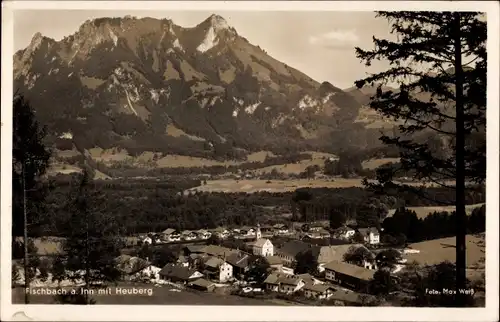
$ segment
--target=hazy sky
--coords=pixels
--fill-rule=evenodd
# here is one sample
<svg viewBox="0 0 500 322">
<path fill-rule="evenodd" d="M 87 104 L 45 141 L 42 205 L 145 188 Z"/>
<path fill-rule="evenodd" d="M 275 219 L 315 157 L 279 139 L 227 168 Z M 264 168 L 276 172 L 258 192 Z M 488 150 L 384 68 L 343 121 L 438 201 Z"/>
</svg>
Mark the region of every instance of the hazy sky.
<svg viewBox="0 0 500 322">
<path fill-rule="evenodd" d="M 354 81 L 365 76 L 367 72 L 379 71 L 386 66 L 382 63 L 376 64 L 369 70 L 355 57 L 354 47 L 372 48 L 372 35 L 387 37 L 389 33 L 389 26 L 385 20 L 378 18 L 371 12 L 323 12 L 229 11 L 127 11 L 49 10 L 17 10 L 14 16 L 14 46 L 16 50 L 26 47 L 35 33 L 40 32 L 45 36 L 59 40 L 63 37 L 74 33 L 85 20 L 101 17 L 118 17 L 128 15 L 140 17 L 170 18 L 175 24 L 185 27 L 195 26 L 213 13 L 223 16 L 230 25 L 236 29 L 239 34 L 268 52 L 273 57 L 305 73 L 319 82 L 328 81 L 341 88 L 352 87 Z"/>
</svg>

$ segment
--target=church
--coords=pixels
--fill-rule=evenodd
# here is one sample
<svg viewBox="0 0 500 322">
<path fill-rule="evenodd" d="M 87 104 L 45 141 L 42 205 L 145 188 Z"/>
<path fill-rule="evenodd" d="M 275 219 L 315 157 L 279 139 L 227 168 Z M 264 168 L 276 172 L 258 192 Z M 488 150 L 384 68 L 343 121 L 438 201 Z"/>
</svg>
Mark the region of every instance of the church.
<svg viewBox="0 0 500 322">
<path fill-rule="evenodd" d="M 274 254 L 274 247 L 272 243 L 269 239 L 265 238 L 262 238 L 262 234 L 261 231 L 260 226 L 261 225 L 257 224 L 256 234 L 256 238 L 255 241 L 251 242 L 249 246 L 252 248 L 252 252 L 254 255 L 265 256 L 263 257 L 273 256 Z"/>
</svg>

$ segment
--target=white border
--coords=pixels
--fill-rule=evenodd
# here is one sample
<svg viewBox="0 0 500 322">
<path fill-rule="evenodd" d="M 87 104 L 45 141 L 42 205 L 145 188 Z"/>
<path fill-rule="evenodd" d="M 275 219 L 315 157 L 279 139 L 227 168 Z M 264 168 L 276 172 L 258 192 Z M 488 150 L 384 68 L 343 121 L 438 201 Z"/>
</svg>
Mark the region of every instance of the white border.
<svg viewBox="0 0 500 322">
<path fill-rule="evenodd" d="M 137 321 L 160 321 L 164 320 L 181 321 L 317 321 L 384 321 L 388 320 L 409 321 L 498 321 L 498 226 L 499 206 L 498 202 L 499 154 L 499 47 L 499 4 L 493 1 L 469 1 L 465 2 L 425 1 L 420 2 L 398 1 L 340 1 L 336 2 L 316 1 L 287 2 L 281 1 L 236 1 L 232 2 L 212 1 L 175 1 L 163 2 L 143 1 L 15 1 L 2 3 L 2 57 L 2 69 L 1 157 L 1 201 L 1 282 L 1 320 L 20 319 L 23 315 L 27 319 L 39 320 L 110 321 L 118 320 Z M 299 307 L 211 306 L 179 306 L 106 305 L 82 306 L 56 305 L 12 305 L 10 284 L 11 230 L 11 160 L 13 72 L 13 10 L 30 9 L 70 10 L 76 9 L 96 10 L 151 10 L 200 11 L 205 10 L 230 11 L 360 11 L 388 10 L 479 11 L 487 12 L 488 28 L 488 77 L 487 118 L 488 122 L 487 139 L 487 208 L 486 277 L 487 285 L 486 308 L 456 309 L 395 308 L 381 307 L 369 308 L 317 307 L 313 308 Z"/>
</svg>

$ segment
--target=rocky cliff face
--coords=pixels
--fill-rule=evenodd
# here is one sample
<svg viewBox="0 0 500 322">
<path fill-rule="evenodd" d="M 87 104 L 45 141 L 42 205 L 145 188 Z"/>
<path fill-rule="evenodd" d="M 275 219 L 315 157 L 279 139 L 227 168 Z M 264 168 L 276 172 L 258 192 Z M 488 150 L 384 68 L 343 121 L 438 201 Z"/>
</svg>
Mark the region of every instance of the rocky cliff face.
<svg viewBox="0 0 500 322">
<path fill-rule="evenodd" d="M 301 148 L 312 148 L 335 144 L 337 133 L 362 131 L 364 127 L 355 122 L 362 104 L 349 94 L 328 83 L 319 83 L 301 72 L 271 57 L 261 48 L 250 43 L 220 16 L 213 15 L 193 28 L 183 28 L 166 19 L 161 20 L 149 18 L 103 18 L 85 22 L 76 33 L 58 41 L 36 34 L 28 47 L 14 55 L 14 70 L 15 86 L 31 100 L 42 124 L 46 124 L 54 138 L 62 136 L 73 141 L 79 149 L 120 147 L 132 151 L 154 151 L 206 156 L 216 153 L 227 156 L 238 150 L 280 149 L 286 146 Z M 358 138 L 349 138 L 349 144 L 368 144 L 364 134 Z"/>
</svg>

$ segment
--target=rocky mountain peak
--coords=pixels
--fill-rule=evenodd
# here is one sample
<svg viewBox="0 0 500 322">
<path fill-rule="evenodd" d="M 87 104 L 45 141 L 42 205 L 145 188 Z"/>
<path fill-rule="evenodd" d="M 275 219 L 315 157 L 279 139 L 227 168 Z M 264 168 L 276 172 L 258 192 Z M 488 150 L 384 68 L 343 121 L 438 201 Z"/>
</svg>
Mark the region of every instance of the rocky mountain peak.
<svg viewBox="0 0 500 322">
<path fill-rule="evenodd" d="M 224 18 L 218 15 L 214 14 L 213 14 L 206 20 L 209 20 L 213 28 L 217 31 L 225 29 L 230 29 L 230 27 L 227 22 Z"/>
</svg>

